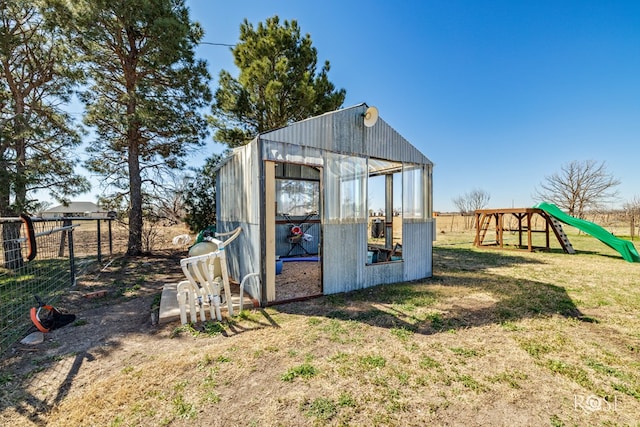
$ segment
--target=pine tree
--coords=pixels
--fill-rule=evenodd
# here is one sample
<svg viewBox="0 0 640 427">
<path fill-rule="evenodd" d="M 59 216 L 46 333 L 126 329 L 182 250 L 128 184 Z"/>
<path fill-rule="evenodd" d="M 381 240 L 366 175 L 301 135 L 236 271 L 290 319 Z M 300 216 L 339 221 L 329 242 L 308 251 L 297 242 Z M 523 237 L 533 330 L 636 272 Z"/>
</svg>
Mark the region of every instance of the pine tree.
<svg viewBox="0 0 640 427">
<path fill-rule="evenodd" d="M 89 187 L 87 180 L 73 172 L 79 158 L 72 154 L 81 141 L 79 131 L 68 114 L 61 107 L 68 102 L 75 83 L 80 79 L 81 73 L 74 65 L 77 61 L 61 33 L 55 28 L 48 25 L 42 12 L 42 2 L 30 0 L 0 0 L 0 216 L 14 216 L 38 208 L 32 193 L 38 190 L 47 192 L 58 201 L 65 201 L 70 196 L 87 191 Z M 14 254 L 20 254 L 16 247 L 6 247 L 14 242 L 20 228 L 6 223 L 3 227 L 5 265 L 17 269 L 23 261 Z"/>
<path fill-rule="evenodd" d="M 217 130 L 213 139 L 233 147 L 246 144 L 259 133 L 285 126 L 293 122 L 339 108 L 344 101 L 346 93 L 344 89 L 337 90 L 327 77 L 331 66 L 327 60 L 317 73 L 317 49 L 313 47 L 310 35 L 302 36 L 296 20 L 286 21 L 281 25 L 277 15 L 259 24 L 256 28 L 245 19 L 240 28 L 240 41 L 232 50 L 235 62 L 240 71 L 238 79 L 234 79 L 228 71 L 221 71 L 219 79 L 220 86 L 216 93 L 210 122 Z"/>
<path fill-rule="evenodd" d="M 169 170 L 184 167 L 184 157 L 194 149 L 201 147 L 207 132 L 206 121 L 199 111 L 210 102 L 209 76 L 204 61 L 195 57 L 194 48 L 204 35 L 199 25 L 191 21 L 184 0 L 51 0 L 60 23 L 66 26 L 74 37 L 78 50 L 83 53 L 90 84 L 81 97 L 86 106 L 85 123 L 95 129 L 97 137 L 89 149 L 90 158 L 86 165 L 92 171 L 102 176 L 113 192 L 105 195 L 106 199 L 127 201 L 129 234 L 127 254 L 136 256 L 142 252 L 143 201 L 145 188 L 162 184 L 164 174 Z"/>
</svg>

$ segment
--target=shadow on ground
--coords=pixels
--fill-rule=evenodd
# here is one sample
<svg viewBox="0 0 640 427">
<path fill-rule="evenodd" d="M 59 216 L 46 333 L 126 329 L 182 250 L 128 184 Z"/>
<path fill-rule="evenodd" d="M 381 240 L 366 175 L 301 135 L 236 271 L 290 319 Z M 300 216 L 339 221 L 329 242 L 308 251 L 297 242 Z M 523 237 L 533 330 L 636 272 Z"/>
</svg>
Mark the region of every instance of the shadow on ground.
<svg viewBox="0 0 640 427">
<path fill-rule="evenodd" d="M 46 334 L 44 342 L 33 347 L 16 343 L 0 357 L 0 425 L 4 410 L 14 410 L 35 425 L 45 425 L 47 412 L 66 397 L 84 364 L 99 363 L 94 369 L 103 369 L 102 364 L 95 360 L 103 360 L 116 352 L 123 351 L 133 340 L 143 343 L 156 341 L 162 329 L 151 324 L 151 313 L 154 300 L 158 298 L 165 282 L 177 280 L 181 273 L 179 263 L 182 254 L 175 251 L 167 251 L 136 257 L 124 257 L 116 259 L 100 271 L 89 273 L 80 279 L 77 286 L 67 292 L 56 302 L 56 306 L 77 316 L 74 323 Z"/>
<path fill-rule="evenodd" d="M 519 264 L 543 264 L 542 261 L 516 255 L 457 248 L 434 248 L 434 274 L 432 278 L 414 282 L 383 285 L 344 294 L 337 294 L 302 303 L 289 304 L 275 307 L 279 312 L 301 314 L 362 322 L 377 327 L 402 328 L 423 334 L 432 334 L 454 329 L 461 329 L 508 322 L 531 317 L 559 315 L 590 322 L 595 321 L 584 316 L 562 287 L 538 281 L 506 277 L 490 273 L 489 268 Z"/>
</svg>

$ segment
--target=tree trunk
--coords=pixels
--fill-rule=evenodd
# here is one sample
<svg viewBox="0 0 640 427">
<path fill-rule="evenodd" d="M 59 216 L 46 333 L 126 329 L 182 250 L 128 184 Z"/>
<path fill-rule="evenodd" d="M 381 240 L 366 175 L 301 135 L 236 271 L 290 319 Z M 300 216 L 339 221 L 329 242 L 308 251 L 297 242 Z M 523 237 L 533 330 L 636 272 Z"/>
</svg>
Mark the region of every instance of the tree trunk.
<svg viewBox="0 0 640 427">
<path fill-rule="evenodd" d="M 133 137 L 129 144 L 129 155 L 128 160 L 130 187 L 129 233 L 127 255 L 138 255 L 142 254 L 142 228 L 143 224 L 142 211 L 142 198 L 141 179 L 137 138 Z"/>
<path fill-rule="evenodd" d="M 10 166 L 3 153 L 2 158 L 2 182 L 0 190 L 0 216 L 18 216 L 26 203 L 26 145 L 24 117 L 24 99 L 22 95 L 16 88 L 12 86 L 12 93 L 16 102 L 13 134 L 15 139 L 14 143 L 16 154 L 15 176 L 13 180 L 10 179 Z M 2 237 L 5 268 L 16 270 L 25 266 L 21 251 L 20 236 L 21 222 L 2 223 Z M 11 186 L 12 180 L 15 198 L 13 208 L 11 204 Z"/>
<path fill-rule="evenodd" d="M 17 240 L 20 236 L 20 222 L 12 223 L 7 222 L 0 224 L 2 239 L 2 244 L 4 260 L 3 264 L 5 268 L 16 270 L 24 267 L 24 261 L 21 254 L 21 246 L 19 241 Z M 8 164 L 4 159 L 0 159 L 0 217 L 17 216 L 15 212 L 10 209 L 10 181 L 8 171 Z"/>
</svg>

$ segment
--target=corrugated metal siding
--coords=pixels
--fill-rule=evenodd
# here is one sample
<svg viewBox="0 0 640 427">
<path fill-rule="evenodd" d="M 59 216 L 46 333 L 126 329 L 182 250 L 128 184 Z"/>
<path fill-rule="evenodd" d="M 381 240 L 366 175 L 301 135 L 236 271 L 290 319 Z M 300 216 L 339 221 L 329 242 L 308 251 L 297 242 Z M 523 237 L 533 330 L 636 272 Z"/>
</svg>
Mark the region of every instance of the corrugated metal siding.
<svg viewBox="0 0 640 427">
<path fill-rule="evenodd" d="M 431 164 L 430 160 L 383 120 L 379 118 L 376 124 L 370 128 L 365 127 L 362 114 L 367 110 L 365 104 L 329 113 L 295 123 L 283 128 L 262 134 L 259 138 L 304 146 L 309 146 L 334 152 L 362 156 L 367 156 L 389 160 L 425 164 Z"/>
<path fill-rule="evenodd" d="M 404 221 L 403 224 L 403 255 L 405 268 L 403 281 L 416 280 L 432 276 L 433 225 L 431 221 L 424 223 Z"/>
<path fill-rule="evenodd" d="M 217 231 L 221 233 L 234 230 L 238 226 L 242 227 L 242 231 L 238 238 L 225 247 L 230 276 L 239 282 L 248 274 L 261 271 L 260 240 L 261 242 L 259 225 L 236 221 L 230 222 L 218 220 L 217 227 Z M 257 284 L 257 281 L 253 279 L 249 281 L 249 287 L 245 290 L 255 299 L 260 300 L 260 290 Z"/>
<path fill-rule="evenodd" d="M 406 262 L 392 262 L 390 263 L 378 263 L 365 266 L 366 272 L 366 287 L 369 287 L 384 284 L 403 282 L 403 270 L 405 267 Z"/>
<path fill-rule="evenodd" d="M 260 228 L 260 207 L 264 199 L 259 163 L 267 159 L 276 161 L 325 166 L 325 150 L 330 152 L 395 161 L 432 165 L 431 161 L 380 118 L 372 128 L 366 128 L 363 124 L 363 114 L 368 106 L 360 105 L 298 122 L 284 128 L 265 133 L 248 145 L 235 151 L 233 156 L 220 168 L 218 182 L 218 226 L 221 231 L 233 229 L 237 225 L 241 225 L 246 232 L 233 250 L 239 251 L 232 256 L 232 274 L 240 278 L 250 272 L 260 271 L 262 232 Z M 424 278 L 432 275 L 432 244 L 434 233 L 432 221 L 421 222 L 414 220 L 405 222 L 403 228 L 404 261 L 385 264 L 366 265 L 367 223 L 324 224 L 322 258 L 323 264 L 324 294 L 331 294 L 350 291 L 376 285 Z M 276 227 L 277 252 L 290 249 L 284 233 L 288 234 L 288 227 Z M 428 183 L 427 205 L 431 205 L 431 179 Z"/>
<path fill-rule="evenodd" d="M 336 225 L 325 225 L 323 234 L 324 248 L 322 253 L 323 273 L 323 294 L 334 294 L 363 288 L 365 284 L 366 244 L 365 246 L 367 230 L 366 224 L 338 224 Z"/>
</svg>

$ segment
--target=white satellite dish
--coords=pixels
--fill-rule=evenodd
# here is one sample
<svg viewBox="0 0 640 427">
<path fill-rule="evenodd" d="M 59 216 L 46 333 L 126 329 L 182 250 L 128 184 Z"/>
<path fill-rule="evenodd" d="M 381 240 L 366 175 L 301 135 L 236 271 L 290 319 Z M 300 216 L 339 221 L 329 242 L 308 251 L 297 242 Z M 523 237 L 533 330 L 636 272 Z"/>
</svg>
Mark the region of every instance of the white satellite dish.
<svg viewBox="0 0 640 427">
<path fill-rule="evenodd" d="M 372 106 L 370 108 L 369 106 L 363 115 L 364 117 L 364 124 L 366 127 L 370 127 L 374 126 L 378 119 L 379 115 L 378 110 L 376 107 Z"/>
</svg>

